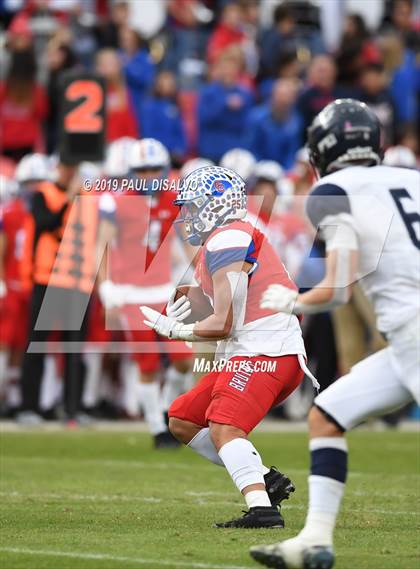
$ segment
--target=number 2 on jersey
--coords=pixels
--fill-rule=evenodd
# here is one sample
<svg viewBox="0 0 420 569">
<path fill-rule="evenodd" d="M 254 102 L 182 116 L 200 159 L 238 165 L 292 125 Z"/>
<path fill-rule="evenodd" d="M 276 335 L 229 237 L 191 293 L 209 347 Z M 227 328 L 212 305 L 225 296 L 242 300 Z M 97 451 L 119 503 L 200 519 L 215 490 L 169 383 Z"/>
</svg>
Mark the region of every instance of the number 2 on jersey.
<svg viewBox="0 0 420 569">
<path fill-rule="evenodd" d="M 404 209 L 403 202 L 404 199 L 413 200 L 409 193 L 406 189 L 401 188 L 397 189 L 390 189 L 391 195 L 401 216 L 410 238 L 414 246 L 420 249 L 420 214 L 417 212 L 408 212 Z M 416 233 L 415 224 L 418 224 L 418 234 Z"/>
</svg>

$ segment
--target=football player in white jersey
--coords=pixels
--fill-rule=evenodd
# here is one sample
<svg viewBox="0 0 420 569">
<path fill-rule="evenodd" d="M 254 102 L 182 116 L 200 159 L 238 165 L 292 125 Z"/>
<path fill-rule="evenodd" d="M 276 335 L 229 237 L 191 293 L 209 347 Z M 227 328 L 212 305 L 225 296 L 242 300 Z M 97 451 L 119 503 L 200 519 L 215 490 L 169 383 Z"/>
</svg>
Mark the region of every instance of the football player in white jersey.
<svg viewBox="0 0 420 569">
<path fill-rule="evenodd" d="M 269 287 L 263 295 L 261 307 L 302 314 L 328 310 L 349 300 L 352 283 L 358 280 L 375 308 L 378 328 L 387 338 L 389 346 L 360 362 L 347 374 L 324 391 L 316 398 L 309 416 L 311 467 L 309 479 L 309 508 L 304 528 L 296 537 L 278 544 L 251 548 L 252 557 L 268 567 L 287 569 L 330 569 L 334 564 L 333 533 L 347 475 L 347 447 L 344 433 L 369 417 L 384 413 L 413 401 L 420 402 L 420 172 L 380 165 L 380 125 L 375 115 L 365 104 L 349 99 L 333 101 L 316 117 L 308 132 L 308 143 L 312 163 L 322 176 L 315 186 L 307 201 L 307 214 L 326 242 L 326 275 L 322 282 L 306 293 L 300 294 L 277 285 Z"/>
</svg>

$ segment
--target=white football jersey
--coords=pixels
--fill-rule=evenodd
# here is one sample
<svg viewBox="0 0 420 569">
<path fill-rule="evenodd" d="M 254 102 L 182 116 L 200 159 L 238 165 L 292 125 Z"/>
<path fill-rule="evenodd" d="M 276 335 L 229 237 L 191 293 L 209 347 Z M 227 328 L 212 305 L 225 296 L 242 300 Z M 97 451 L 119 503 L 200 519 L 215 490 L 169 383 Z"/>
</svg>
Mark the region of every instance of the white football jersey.
<svg viewBox="0 0 420 569">
<path fill-rule="evenodd" d="M 327 226 L 338 226 L 344 221 L 352 225 L 357 232 L 359 255 L 358 279 L 363 289 L 372 303 L 377 317 L 378 329 L 384 333 L 395 329 L 416 316 L 420 310 L 420 171 L 380 165 L 371 167 L 358 166 L 346 168 L 323 177 L 316 185 L 308 198 L 307 213 L 312 223 L 322 231 Z"/>
</svg>

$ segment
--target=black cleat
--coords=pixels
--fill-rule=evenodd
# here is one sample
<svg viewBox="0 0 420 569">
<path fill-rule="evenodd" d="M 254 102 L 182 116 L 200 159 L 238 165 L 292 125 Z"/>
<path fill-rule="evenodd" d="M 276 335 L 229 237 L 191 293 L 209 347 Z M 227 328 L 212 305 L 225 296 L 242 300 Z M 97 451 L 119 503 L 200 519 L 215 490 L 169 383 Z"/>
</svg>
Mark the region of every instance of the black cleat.
<svg viewBox="0 0 420 569">
<path fill-rule="evenodd" d="M 273 553 L 269 551 L 264 551 L 263 547 L 253 547 L 250 551 L 251 557 L 260 564 L 273 569 L 287 569 L 287 566 L 282 558 Z"/>
<path fill-rule="evenodd" d="M 276 544 L 272 545 L 251 547 L 250 554 L 254 560 L 267 567 L 274 569 L 290 569 L 296 567 L 296 564 L 286 560 L 286 556 L 281 544 Z M 335 560 L 332 548 L 323 546 L 314 546 L 308 548 L 303 551 L 303 560 L 299 566 L 302 569 L 332 569 Z"/>
<path fill-rule="evenodd" d="M 289 498 L 290 494 L 295 491 L 295 486 L 288 477 L 278 471 L 277 468 L 272 466 L 269 471 L 264 477 L 267 492 L 272 506 L 279 506 L 282 501 Z"/>
<path fill-rule="evenodd" d="M 154 436 L 154 445 L 155 449 L 176 449 L 180 447 L 181 443 L 168 431 L 164 431 Z"/>
<path fill-rule="evenodd" d="M 213 527 L 220 528 L 284 528 L 284 521 L 277 507 L 251 507 L 248 511 L 244 511 L 244 515 L 242 517 L 227 522 L 215 523 Z"/>
</svg>

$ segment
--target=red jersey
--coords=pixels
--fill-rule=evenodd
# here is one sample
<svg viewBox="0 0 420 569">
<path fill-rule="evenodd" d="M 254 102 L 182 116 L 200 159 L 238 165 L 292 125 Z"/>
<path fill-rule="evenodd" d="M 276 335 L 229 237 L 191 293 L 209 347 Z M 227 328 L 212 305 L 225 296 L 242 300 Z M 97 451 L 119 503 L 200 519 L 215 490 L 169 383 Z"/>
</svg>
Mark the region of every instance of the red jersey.
<svg viewBox="0 0 420 569">
<path fill-rule="evenodd" d="M 24 203 L 20 198 L 16 198 L 0 206 L 0 231 L 6 235 L 6 248 L 4 262 L 5 281 L 7 289 L 18 291 L 22 289 L 21 265 L 22 259 L 25 233 L 24 226 L 27 213 Z"/>
<path fill-rule="evenodd" d="M 116 242 L 112 245 L 110 260 L 110 277 L 116 284 L 130 284 L 139 287 L 151 287 L 171 283 L 171 267 L 170 256 L 174 235 L 173 223 L 179 212 L 178 207 L 173 204 L 176 194 L 170 191 L 156 191 L 153 196 L 142 195 L 141 191 L 130 191 L 118 195 L 104 194 L 100 202 L 100 217 L 110 219 L 117 227 Z"/>
<path fill-rule="evenodd" d="M 251 263 L 253 267 L 249 273 L 249 280 L 244 325 L 273 314 L 273 311 L 260 308 L 259 304 L 263 293 L 270 284 L 280 284 L 297 291 L 296 286 L 271 245 L 260 230 L 247 221 L 236 221 L 216 229 L 206 241 L 202 248 L 196 271 L 196 277 L 205 294 L 213 300 L 213 287 L 212 276 L 217 270 L 230 264 L 239 261 Z"/>
<path fill-rule="evenodd" d="M 312 239 L 309 234 L 307 225 L 304 219 L 292 211 L 267 213 L 258 207 L 259 203 L 251 199 L 248 204 L 251 212 L 250 219 L 251 223 L 255 223 L 260 230 L 264 233 L 276 253 L 284 262 L 291 275 L 295 278 L 298 274 L 304 260 L 309 253 L 312 243 Z"/>
</svg>

